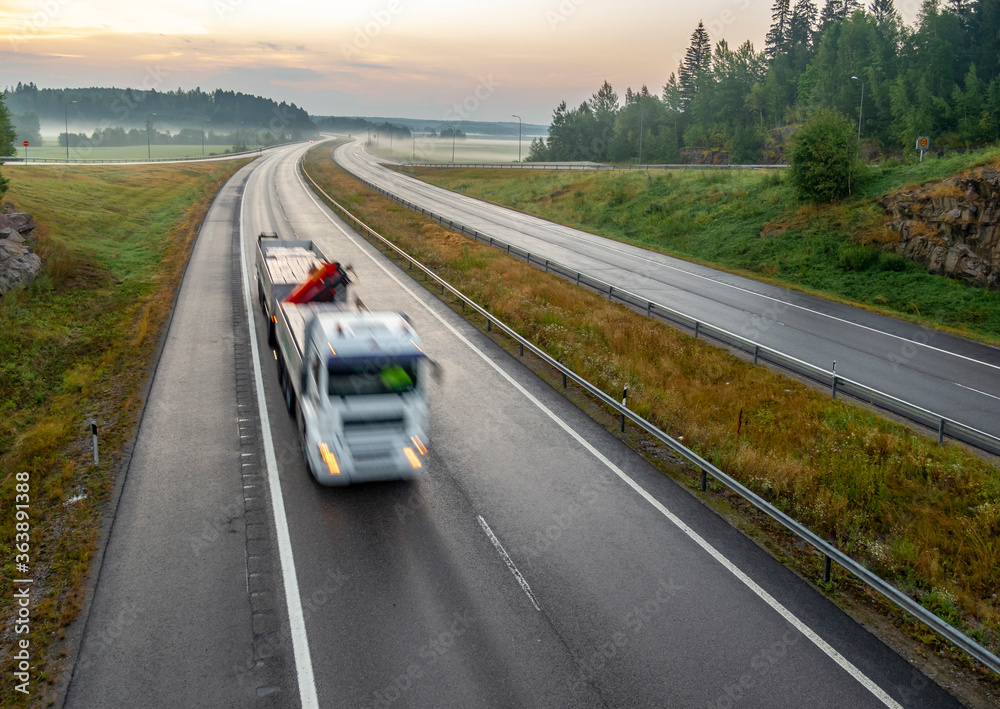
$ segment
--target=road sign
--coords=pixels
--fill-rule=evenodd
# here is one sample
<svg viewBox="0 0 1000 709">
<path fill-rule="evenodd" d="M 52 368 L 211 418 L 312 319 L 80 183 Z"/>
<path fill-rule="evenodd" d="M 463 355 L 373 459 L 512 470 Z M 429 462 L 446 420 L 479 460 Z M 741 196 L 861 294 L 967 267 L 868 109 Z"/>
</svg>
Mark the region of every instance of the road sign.
<svg viewBox="0 0 1000 709">
<path fill-rule="evenodd" d="M 923 157 L 925 152 L 928 148 L 929 144 L 929 137 L 925 136 L 920 136 L 922 137 L 918 137 L 916 146 L 919 151 L 920 149 L 920 161 L 922 162 Z"/>
<path fill-rule="evenodd" d="M 28 147 L 29 145 L 29 141 L 26 140 L 22 143 L 24 147 Z"/>
</svg>

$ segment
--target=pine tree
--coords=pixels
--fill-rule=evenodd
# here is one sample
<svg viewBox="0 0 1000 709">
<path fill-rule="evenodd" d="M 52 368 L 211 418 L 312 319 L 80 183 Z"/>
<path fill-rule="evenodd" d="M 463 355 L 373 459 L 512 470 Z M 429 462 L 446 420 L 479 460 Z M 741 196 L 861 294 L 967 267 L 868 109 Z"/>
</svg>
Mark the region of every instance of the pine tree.
<svg viewBox="0 0 1000 709">
<path fill-rule="evenodd" d="M 769 60 L 773 60 L 775 56 L 788 50 L 792 12 L 789 0 L 775 0 L 772 10 L 772 24 L 765 40 L 765 54 Z"/>
<path fill-rule="evenodd" d="M 900 16 L 894 4 L 893 0 L 872 0 L 869 9 L 877 24 L 881 28 L 885 27 L 892 23 L 898 24 L 900 20 Z"/>
<path fill-rule="evenodd" d="M 618 96 L 608 81 L 604 81 L 602 86 L 597 93 L 593 94 L 589 102 L 592 109 L 595 113 L 599 113 L 603 112 L 610 113 L 615 113 L 618 108 Z"/>
<path fill-rule="evenodd" d="M 702 77 L 710 70 L 712 50 L 710 39 L 702 21 L 700 21 L 692 35 L 691 43 L 685 54 L 685 57 L 679 69 L 678 74 L 681 91 L 682 102 L 685 108 L 697 92 Z"/>
<path fill-rule="evenodd" d="M 798 0 L 795 5 L 791 16 L 789 30 L 789 45 L 793 47 L 810 44 L 818 16 L 817 6 L 810 0 Z"/>
</svg>

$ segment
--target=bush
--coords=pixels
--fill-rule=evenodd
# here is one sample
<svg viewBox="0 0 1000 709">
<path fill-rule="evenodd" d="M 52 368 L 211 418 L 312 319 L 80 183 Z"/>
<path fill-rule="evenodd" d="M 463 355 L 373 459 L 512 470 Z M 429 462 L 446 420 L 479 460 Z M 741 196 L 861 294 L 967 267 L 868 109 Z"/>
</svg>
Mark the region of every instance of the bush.
<svg viewBox="0 0 1000 709">
<path fill-rule="evenodd" d="M 893 271 L 895 272 L 904 271 L 908 266 L 911 261 L 901 254 L 891 253 L 882 253 L 879 258 L 879 266 L 882 271 Z"/>
<path fill-rule="evenodd" d="M 790 178 L 799 198 L 811 202 L 832 202 L 847 196 L 856 190 L 866 168 L 857 155 L 857 135 L 850 120 L 838 112 L 824 108 L 811 118 L 794 134 L 792 141 Z"/>
<path fill-rule="evenodd" d="M 846 271 L 864 271 L 869 269 L 878 263 L 880 259 L 881 253 L 877 248 L 867 245 L 846 245 L 843 250 L 840 257 L 839 264 L 840 268 Z"/>
</svg>

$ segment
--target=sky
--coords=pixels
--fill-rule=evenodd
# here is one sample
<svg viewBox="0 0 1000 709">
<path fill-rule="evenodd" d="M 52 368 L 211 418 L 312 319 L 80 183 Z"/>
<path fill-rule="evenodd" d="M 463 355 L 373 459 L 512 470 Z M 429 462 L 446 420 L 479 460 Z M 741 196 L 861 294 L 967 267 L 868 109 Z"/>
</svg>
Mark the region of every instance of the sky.
<svg viewBox="0 0 1000 709">
<path fill-rule="evenodd" d="M 620 95 L 645 84 L 656 94 L 679 64 L 699 19 L 704 22 L 714 43 L 724 38 L 733 48 L 749 39 L 760 50 L 770 22 L 771 0 L 395 0 L 177 0 L 146 2 L 131 0 L 2 0 L 0 7 L 0 89 L 29 81 L 43 88 L 105 86 L 169 90 L 235 90 L 296 104 L 314 115 L 380 116 L 456 120 L 510 121 L 515 113 L 526 123 L 549 124 L 554 107 L 564 99 L 572 107 L 591 96 L 607 79 Z M 912 21 L 917 0 L 896 0 L 906 19 Z"/>
</svg>

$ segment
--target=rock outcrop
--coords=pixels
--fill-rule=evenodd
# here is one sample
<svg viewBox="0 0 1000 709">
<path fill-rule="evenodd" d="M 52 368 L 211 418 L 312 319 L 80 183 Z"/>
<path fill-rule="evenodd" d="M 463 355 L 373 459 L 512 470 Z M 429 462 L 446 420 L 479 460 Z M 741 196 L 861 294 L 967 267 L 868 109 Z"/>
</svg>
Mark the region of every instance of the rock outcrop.
<svg viewBox="0 0 1000 709">
<path fill-rule="evenodd" d="M 1000 288 L 1000 169 L 989 166 L 918 188 L 906 190 L 882 198 L 878 203 L 886 210 L 888 228 L 899 238 L 898 243 L 885 246 L 923 264 L 930 272 L 963 280 L 971 284 L 996 290 Z"/>
<path fill-rule="evenodd" d="M 0 296 L 19 285 L 28 285 L 35 279 L 41 268 L 41 261 L 32 249 L 35 241 L 31 233 L 37 225 L 29 213 L 6 211 L 0 214 Z"/>
</svg>

